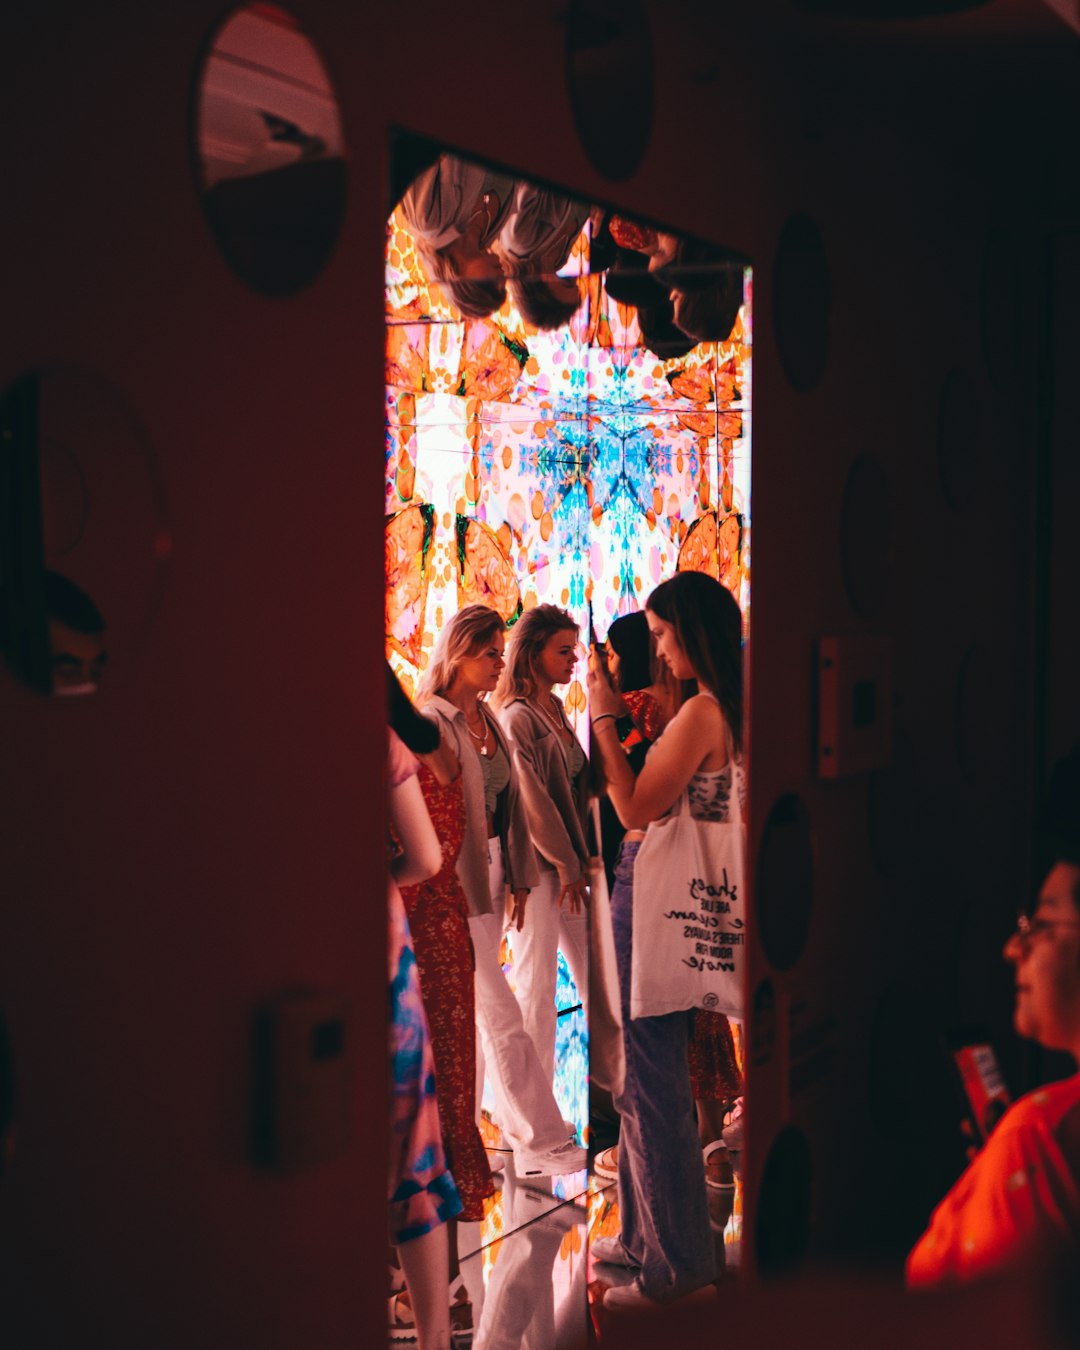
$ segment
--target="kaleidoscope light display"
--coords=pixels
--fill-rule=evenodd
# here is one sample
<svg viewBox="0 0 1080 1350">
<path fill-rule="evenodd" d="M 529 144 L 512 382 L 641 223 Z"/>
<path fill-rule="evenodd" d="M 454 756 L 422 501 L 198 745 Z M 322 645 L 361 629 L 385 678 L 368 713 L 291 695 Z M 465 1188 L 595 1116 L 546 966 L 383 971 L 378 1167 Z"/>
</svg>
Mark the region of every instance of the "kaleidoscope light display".
<svg viewBox="0 0 1080 1350">
<path fill-rule="evenodd" d="M 551 602 L 568 609 L 586 632 L 589 602 L 601 639 L 614 616 L 640 608 L 654 586 L 681 566 L 710 571 L 728 586 L 748 614 L 751 386 L 751 277 L 745 273 L 743 306 L 727 341 L 702 343 L 686 355 L 662 362 L 643 344 L 635 310 L 608 297 L 603 276 L 589 273 L 589 226 L 585 227 L 562 273 L 577 276 L 583 303 L 567 327 L 543 333 L 524 323 L 509 300 L 488 320 L 463 319 L 425 275 L 400 209 L 388 221 L 386 265 L 386 491 L 387 645 L 405 687 L 412 689 L 445 620 L 462 604 L 478 599 L 498 609 L 509 622 L 536 602 Z M 576 723 L 586 707 L 583 680 L 563 690 L 568 712 Z"/>
</svg>

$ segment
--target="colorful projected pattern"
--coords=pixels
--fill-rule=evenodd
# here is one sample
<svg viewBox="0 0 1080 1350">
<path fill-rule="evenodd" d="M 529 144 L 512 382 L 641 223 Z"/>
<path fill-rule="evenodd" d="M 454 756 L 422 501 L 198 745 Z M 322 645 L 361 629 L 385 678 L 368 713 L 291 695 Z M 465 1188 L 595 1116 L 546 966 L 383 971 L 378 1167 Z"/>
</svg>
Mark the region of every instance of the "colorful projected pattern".
<svg viewBox="0 0 1080 1350">
<path fill-rule="evenodd" d="M 489 320 L 462 320 L 435 285 L 427 283 L 400 211 L 388 222 L 386 390 L 387 646 L 407 688 L 425 666 L 442 623 L 462 604 L 477 599 L 498 609 L 509 622 L 538 601 L 567 607 L 586 632 L 589 600 L 600 637 L 615 616 L 641 607 L 653 587 L 680 566 L 709 571 L 733 591 L 746 612 L 749 598 L 750 274 L 745 275 L 745 302 L 728 342 L 701 344 L 684 357 L 662 362 L 642 344 L 635 311 L 608 299 L 601 276 L 588 276 L 588 232 L 584 231 L 564 272 L 578 274 L 584 302 L 569 326 L 549 334 L 526 326 L 509 301 Z M 575 721 L 585 709 L 584 685 L 577 680 L 563 694 Z"/>
</svg>

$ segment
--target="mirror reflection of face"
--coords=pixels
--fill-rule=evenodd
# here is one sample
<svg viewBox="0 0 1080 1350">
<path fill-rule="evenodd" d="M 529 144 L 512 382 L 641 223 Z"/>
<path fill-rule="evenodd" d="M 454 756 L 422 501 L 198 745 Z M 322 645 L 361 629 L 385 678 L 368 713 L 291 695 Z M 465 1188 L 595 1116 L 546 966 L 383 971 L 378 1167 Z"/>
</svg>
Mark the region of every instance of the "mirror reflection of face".
<svg viewBox="0 0 1080 1350">
<path fill-rule="evenodd" d="M 673 624 L 660 618 L 648 609 L 646 612 L 649 629 L 654 640 L 657 657 L 667 665 L 677 680 L 695 679 L 695 672 L 684 650 L 678 640 Z"/>
<path fill-rule="evenodd" d="M 468 656 L 462 660 L 458 668 L 458 679 L 479 693 L 489 693 L 494 691 L 504 666 L 505 637 L 499 632 L 475 653 Z"/>
<path fill-rule="evenodd" d="M 80 632 L 59 620 L 51 617 L 49 624 L 52 658 L 52 674 L 53 694 L 63 696 L 79 695 L 96 692 L 107 662 L 107 653 L 104 643 L 104 631 L 92 634 Z"/>
<path fill-rule="evenodd" d="M 576 629 L 565 629 L 550 635 L 539 654 L 537 663 L 540 676 L 551 685 L 561 685 L 569 683 L 573 676 L 578 661 Z"/>
</svg>

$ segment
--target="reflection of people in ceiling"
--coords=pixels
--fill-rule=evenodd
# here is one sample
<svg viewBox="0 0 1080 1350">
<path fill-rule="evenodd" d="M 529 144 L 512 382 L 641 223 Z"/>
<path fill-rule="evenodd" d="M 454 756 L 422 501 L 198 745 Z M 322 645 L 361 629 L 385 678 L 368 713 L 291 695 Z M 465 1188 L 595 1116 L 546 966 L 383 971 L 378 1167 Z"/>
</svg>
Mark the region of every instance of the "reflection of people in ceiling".
<svg viewBox="0 0 1080 1350">
<path fill-rule="evenodd" d="M 443 153 L 434 164 L 422 171 L 405 192 L 400 205 L 431 277 L 445 290 L 456 307 L 467 317 L 484 318 L 499 309 L 505 300 L 506 289 L 503 265 L 491 247 L 511 212 L 515 182 L 507 176 Z"/>
<path fill-rule="evenodd" d="M 672 241 L 650 260 L 651 273 L 669 288 L 675 324 L 695 341 L 726 341 L 735 323 L 743 298 L 743 270 L 741 262 L 728 252 L 709 244 L 660 235 L 662 241 Z M 659 265 L 653 266 L 658 256 L 664 259 Z"/>
<path fill-rule="evenodd" d="M 611 221 L 611 232 L 619 251 L 608 277 L 607 293 L 624 303 L 636 305 L 642 334 L 650 348 L 665 359 L 680 355 L 701 341 L 727 341 L 743 300 L 742 264 L 729 252 L 709 244 L 685 239 L 615 215 Z M 684 347 L 680 334 L 689 341 Z"/>
<path fill-rule="evenodd" d="M 495 244 L 495 250 L 502 262 L 512 300 L 525 321 L 542 330 L 553 330 L 569 322 L 581 305 L 581 294 L 576 279 L 557 276 L 559 270 L 565 265 L 590 213 L 588 206 L 551 190 L 525 182 L 517 182 L 511 209 Z"/>
</svg>

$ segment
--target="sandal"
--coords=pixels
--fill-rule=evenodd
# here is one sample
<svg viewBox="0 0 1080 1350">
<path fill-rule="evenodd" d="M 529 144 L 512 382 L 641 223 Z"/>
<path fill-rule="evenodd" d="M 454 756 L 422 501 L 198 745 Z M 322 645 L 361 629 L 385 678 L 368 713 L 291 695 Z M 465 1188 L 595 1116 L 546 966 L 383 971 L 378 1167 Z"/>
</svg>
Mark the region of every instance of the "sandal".
<svg viewBox="0 0 1080 1350">
<path fill-rule="evenodd" d="M 408 1292 L 404 1289 L 401 1293 L 392 1295 L 389 1301 L 389 1340 L 392 1345 L 416 1345 L 418 1341 L 418 1334 Z"/>
<path fill-rule="evenodd" d="M 707 1144 L 703 1150 L 706 1186 L 723 1191 L 733 1190 L 735 1186 L 734 1174 L 728 1150 L 721 1139 Z M 717 1158 L 717 1154 L 723 1155 Z"/>
<path fill-rule="evenodd" d="M 460 1273 L 450 1288 L 450 1323 L 452 1344 L 464 1346 L 470 1344 L 473 1334 L 473 1317 L 471 1300 Z M 418 1335 L 408 1290 L 403 1291 L 391 1297 L 389 1304 L 389 1340 L 392 1345 L 417 1345 Z"/>
<path fill-rule="evenodd" d="M 593 1158 L 592 1169 L 594 1174 L 599 1177 L 610 1180 L 618 1180 L 618 1145 L 616 1144 L 601 1151 Z"/>
<path fill-rule="evenodd" d="M 473 1312 L 468 1290 L 460 1273 L 450 1287 L 450 1306 L 451 1340 L 455 1346 L 463 1346 L 471 1344 L 473 1333 Z"/>
<path fill-rule="evenodd" d="M 721 1134 L 722 1141 L 731 1152 L 741 1150 L 743 1139 L 744 1111 L 744 1100 L 741 1096 L 736 1101 L 731 1111 L 725 1114 L 723 1128 Z"/>
</svg>

